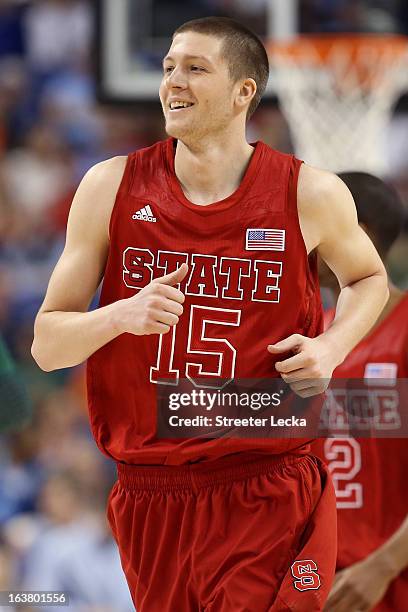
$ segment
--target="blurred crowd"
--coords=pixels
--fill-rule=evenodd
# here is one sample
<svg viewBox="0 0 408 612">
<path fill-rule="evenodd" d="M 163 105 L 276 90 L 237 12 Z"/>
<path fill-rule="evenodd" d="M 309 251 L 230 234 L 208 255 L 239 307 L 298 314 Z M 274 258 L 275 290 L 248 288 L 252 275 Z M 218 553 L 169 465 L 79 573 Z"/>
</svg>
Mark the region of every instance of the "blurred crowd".
<svg viewBox="0 0 408 612">
<path fill-rule="evenodd" d="M 22 430 L 0 437 L 0 591 L 16 588 L 69 591 L 72 610 L 102 612 L 128 612 L 132 607 L 115 546 L 107 529 L 104 512 L 107 495 L 115 477 L 113 465 L 96 450 L 88 427 L 83 368 L 44 374 L 34 363 L 30 354 L 34 317 L 44 295 L 49 277 L 63 247 L 66 222 L 73 194 L 83 174 L 98 161 L 148 145 L 165 136 L 158 104 L 129 108 L 99 105 L 96 99 L 93 2 L 81 0 L 0 0 L 0 331 L 19 366 L 30 393 L 34 409 L 32 421 Z M 389 31 L 408 31 L 407 2 L 383 1 L 306 0 L 302 4 L 302 26 L 305 31 L 317 31 L 324 24 L 327 30 L 371 28 L 388 18 Z M 260 139 L 284 151 L 291 151 L 290 133 L 276 105 L 264 103 L 248 127 L 251 140 Z M 402 147 L 390 150 L 393 181 L 408 202 L 408 157 L 400 154 L 408 139 L 407 116 L 403 113 L 396 116 L 393 130 Z M 217 11 L 238 16 L 251 12 L 253 17 L 265 8 L 265 0 L 208 0 L 200 3 L 208 15 Z M 394 277 L 401 286 L 408 286 L 407 269 L 401 263 L 407 255 L 407 241 L 402 238 L 395 251 L 393 262 Z M 178 10 L 178 24 L 196 15 Z M 163 1 L 163 12 L 172 3 Z"/>
<path fill-rule="evenodd" d="M 30 355 L 34 317 L 44 295 L 49 277 L 63 247 L 66 222 L 72 197 L 81 178 L 89 167 L 102 160 L 147 145 L 163 136 L 159 110 L 139 112 L 99 106 L 95 98 L 94 59 L 92 55 L 93 18 L 92 3 L 73 0 L 47 0 L 32 2 L 4 2 L 0 2 L 0 330 L 15 358 L 29 390 L 33 405 L 33 421 L 22 430 L 2 436 L 0 452 L 0 590 L 15 589 L 64 591 L 70 594 L 71 610 L 106 612 L 127 612 L 133 609 L 116 548 L 106 523 L 105 510 L 107 495 L 115 477 L 113 464 L 103 457 L 93 443 L 87 421 L 83 369 L 45 374 L 36 367 Z"/>
<path fill-rule="evenodd" d="M 299 30 L 304 33 L 317 32 L 381 32 L 408 33 L 408 7 L 405 0 L 298 0 L 299 14 Z M 175 29 L 181 21 L 212 14 L 228 15 L 242 21 L 259 34 L 266 34 L 266 20 L 268 0 L 200 0 L 181 3 L 177 0 L 151 0 L 151 2 L 142 2 L 136 9 L 140 15 L 143 10 L 149 11 L 151 3 L 155 5 L 154 17 L 152 25 L 156 35 L 167 36 L 170 28 Z"/>
</svg>

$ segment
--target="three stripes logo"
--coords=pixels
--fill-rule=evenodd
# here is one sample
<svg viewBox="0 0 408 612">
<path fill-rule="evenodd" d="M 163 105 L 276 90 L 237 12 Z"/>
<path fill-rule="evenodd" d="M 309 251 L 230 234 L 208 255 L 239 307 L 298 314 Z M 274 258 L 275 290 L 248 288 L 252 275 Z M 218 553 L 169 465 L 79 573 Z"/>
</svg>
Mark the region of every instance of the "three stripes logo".
<svg viewBox="0 0 408 612">
<path fill-rule="evenodd" d="M 138 220 L 150 222 L 157 222 L 157 220 L 152 211 L 150 205 L 146 205 L 146 206 L 137 211 L 136 213 L 132 215 L 132 219 L 134 220 Z"/>
</svg>

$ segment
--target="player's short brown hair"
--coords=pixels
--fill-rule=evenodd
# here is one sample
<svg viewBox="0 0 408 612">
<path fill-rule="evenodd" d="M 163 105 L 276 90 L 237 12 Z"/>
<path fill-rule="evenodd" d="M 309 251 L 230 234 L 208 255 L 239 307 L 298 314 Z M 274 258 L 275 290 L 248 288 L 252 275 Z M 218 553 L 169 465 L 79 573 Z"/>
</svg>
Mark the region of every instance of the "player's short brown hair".
<svg viewBox="0 0 408 612">
<path fill-rule="evenodd" d="M 213 16 L 187 21 L 174 31 L 173 38 L 178 34 L 189 31 L 217 37 L 223 39 L 222 52 L 223 56 L 227 61 L 231 79 L 235 82 L 240 79 L 251 78 L 256 82 L 257 90 L 248 108 L 247 119 L 251 116 L 258 106 L 267 84 L 269 75 L 269 62 L 265 48 L 260 40 L 253 32 L 243 25 L 230 18 Z"/>
<path fill-rule="evenodd" d="M 338 175 L 348 187 L 355 201 L 359 223 L 364 224 L 369 232 L 376 247 L 381 257 L 385 259 L 390 249 L 402 230 L 406 219 L 406 211 L 403 203 L 395 188 L 373 175 L 363 172 L 343 172 Z"/>
</svg>

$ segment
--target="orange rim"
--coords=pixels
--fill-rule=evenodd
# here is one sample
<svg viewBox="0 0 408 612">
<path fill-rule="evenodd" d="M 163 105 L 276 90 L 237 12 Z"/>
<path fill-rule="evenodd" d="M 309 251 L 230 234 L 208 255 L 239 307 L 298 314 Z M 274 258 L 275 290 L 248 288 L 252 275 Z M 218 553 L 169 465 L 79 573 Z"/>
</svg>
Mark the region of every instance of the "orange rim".
<svg viewBox="0 0 408 612">
<path fill-rule="evenodd" d="M 289 70 L 296 65 L 301 68 L 305 66 L 325 69 L 334 76 L 338 89 L 349 85 L 349 81 L 343 81 L 346 76 L 352 76 L 352 83 L 358 83 L 361 90 L 372 91 L 385 79 L 391 74 L 394 66 L 400 69 L 404 56 L 408 59 L 408 37 L 393 35 L 380 35 L 370 34 L 364 35 L 347 34 L 343 35 L 308 35 L 300 36 L 290 42 L 278 43 L 270 42 L 267 47 L 272 67 L 279 67 L 279 61 L 284 68 Z M 408 71 L 408 60 L 407 67 L 403 69 Z M 287 65 L 284 60 L 289 60 Z"/>
<path fill-rule="evenodd" d="M 342 47 L 347 51 L 351 60 L 355 62 L 362 50 L 367 51 L 371 50 L 381 55 L 387 54 L 390 58 L 390 62 L 397 57 L 401 57 L 408 52 L 408 37 L 396 35 L 357 34 L 346 34 L 340 35 L 323 34 L 319 35 L 302 35 L 288 42 L 275 42 L 271 41 L 266 44 L 267 50 L 271 58 L 278 57 L 300 58 L 306 54 L 309 54 L 311 47 L 314 52 L 314 57 L 318 63 L 322 64 L 326 63 L 333 49 Z"/>
</svg>

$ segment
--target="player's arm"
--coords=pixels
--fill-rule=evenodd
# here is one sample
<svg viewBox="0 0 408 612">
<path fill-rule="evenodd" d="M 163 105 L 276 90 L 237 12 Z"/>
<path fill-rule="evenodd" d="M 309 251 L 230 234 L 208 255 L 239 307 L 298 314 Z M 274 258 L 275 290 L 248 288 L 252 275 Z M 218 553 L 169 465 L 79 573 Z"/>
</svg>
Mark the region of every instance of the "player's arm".
<svg viewBox="0 0 408 612">
<path fill-rule="evenodd" d="M 366 233 L 359 227 L 353 198 L 347 187 L 336 175 L 304 165 L 300 172 L 298 188 L 298 204 L 300 224 L 308 253 L 316 249 L 337 277 L 341 290 L 337 305 L 335 318 L 327 331 L 314 340 L 295 335 L 267 348 L 272 353 L 293 351 L 296 355 L 275 365 L 277 369 L 294 390 L 306 396 L 321 392 L 327 385 L 333 371 L 375 323 L 388 298 L 387 276 L 382 261 Z M 321 378 L 321 383 L 313 383 Z"/>
<path fill-rule="evenodd" d="M 346 185 L 335 175 L 305 166 L 303 180 L 301 171 L 300 182 L 300 205 L 307 214 L 301 215 L 302 228 L 309 252 L 316 248 L 319 254 L 337 277 L 341 290 L 337 304 L 335 317 L 324 337 L 331 342 L 337 355 L 338 365 L 366 334 L 374 324 L 386 303 L 389 296 L 387 276 L 384 266 L 373 244 L 366 233 L 359 225 L 353 198 Z"/>
<path fill-rule="evenodd" d="M 363 612 L 371 610 L 382 600 L 391 582 L 408 567 L 408 515 L 398 530 L 385 543 L 366 558 L 337 573 L 325 609 L 331 612 L 348 612 L 352 609 L 357 609 Z"/>
<path fill-rule="evenodd" d="M 166 333 L 177 322 L 182 310 L 183 295 L 171 285 L 180 281 L 185 275 L 187 266 L 163 279 L 161 283 L 151 283 L 136 295 L 116 302 L 96 310 L 88 312 L 89 305 L 103 277 L 109 248 L 109 223 L 118 188 L 125 168 L 126 158 L 117 157 L 97 165 L 89 171 L 82 181 L 74 198 L 69 216 L 65 248 L 51 277 L 45 299 L 36 318 L 32 354 L 39 366 L 46 371 L 77 365 L 82 362 L 98 349 L 124 332 L 137 334 Z"/>
</svg>

